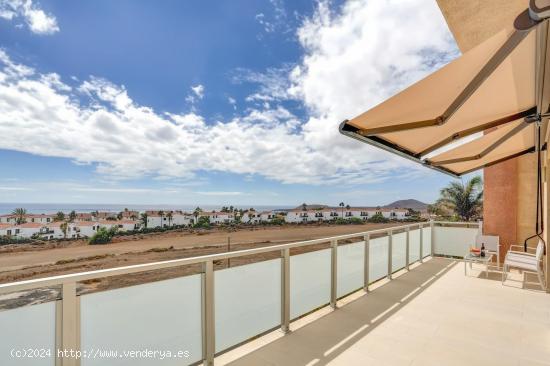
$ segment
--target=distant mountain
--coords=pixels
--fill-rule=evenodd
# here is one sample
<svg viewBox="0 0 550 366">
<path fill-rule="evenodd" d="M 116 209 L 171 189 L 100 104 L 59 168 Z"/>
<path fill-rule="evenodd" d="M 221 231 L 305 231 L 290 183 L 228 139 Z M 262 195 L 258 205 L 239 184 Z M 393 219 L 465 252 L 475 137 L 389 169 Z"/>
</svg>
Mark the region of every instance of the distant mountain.
<svg viewBox="0 0 550 366">
<path fill-rule="evenodd" d="M 407 199 L 403 200 L 399 200 L 391 203 L 382 207 L 387 208 L 409 208 L 418 211 L 423 211 L 427 209 L 428 204 L 422 202 L 415 199 Z"/>
<path fill-rule="evenodd" d="M 329 206 L 322 204 L 306 204 L 306 209 L 309 210 L 314 210 L 326 208 Z M 303 205 L 299 205 L 301 206 L 298 206 L 294 209 L 302 209 L 303 207 Z"/>
</svg>

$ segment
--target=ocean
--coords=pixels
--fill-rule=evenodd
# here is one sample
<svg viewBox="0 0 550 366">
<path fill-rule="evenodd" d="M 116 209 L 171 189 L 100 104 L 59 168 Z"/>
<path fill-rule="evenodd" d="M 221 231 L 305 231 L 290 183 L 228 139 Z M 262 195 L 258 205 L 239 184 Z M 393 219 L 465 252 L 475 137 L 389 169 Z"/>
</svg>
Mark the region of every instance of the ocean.
<svg viewBox="0 0 550 366">
<path fill-rule="evenodd" d="M 45 214 L 61 211 L 67 213 L 73 210 L 77 212 L 91 212 L 96 211 L 119 212 L 125 209 L 140 211 L 161 209 L 166 211 L 171 210 L 181 210 L 191 212 L 198 206 L 205 211 L 219 210 L 222 206 L 218 205 L 142 205 L 136 204 L 132 205 L 124 204 L 75 204 L 61 203 L 57 204 L 45 203 L 0 203 L 0 214 L 9 214 L 16 208 L 22 208 L 26 209 L 28 213 Z M 288 206 L 237 206 L 234 207 L 245 209 L 252 207 L 257 211 L 278 210 L 282 210 L 292 208 Z"/>
</svg>

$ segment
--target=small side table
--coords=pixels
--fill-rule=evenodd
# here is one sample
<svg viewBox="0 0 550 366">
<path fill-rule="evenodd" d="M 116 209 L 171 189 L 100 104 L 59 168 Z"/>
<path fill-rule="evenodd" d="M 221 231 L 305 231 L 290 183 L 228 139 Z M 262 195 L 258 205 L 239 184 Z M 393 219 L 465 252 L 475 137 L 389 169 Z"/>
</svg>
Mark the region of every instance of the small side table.
<svg viewBox="0 0 550 366">
<path fill-rule="evenodd" d="M 494 254 L 489 252 L 486 252 L 484 257 L 472 255 L 473 254 L 469 253 L 465 256 L 464 257 L 464 274 L 467 275 L 467 263 L 471 264 L 470 265 L 470 270 L 472 267 L 472 263 L 477 263 L 484 264 L 485 268 L 486 278 L 488 278 L 489 269 L 488 268 L 489 264 L 492 260 Z"/>
</svg>

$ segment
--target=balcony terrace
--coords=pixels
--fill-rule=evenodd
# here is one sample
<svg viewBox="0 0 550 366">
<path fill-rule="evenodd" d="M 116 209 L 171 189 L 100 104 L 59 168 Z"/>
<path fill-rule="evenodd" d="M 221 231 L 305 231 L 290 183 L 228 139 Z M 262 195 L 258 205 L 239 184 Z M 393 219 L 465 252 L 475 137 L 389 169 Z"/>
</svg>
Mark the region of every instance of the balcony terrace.
<svg viewBox="0 0 550 366">
<path fill-rule="evenodd" d="M 429 222 L 406 225 L 367 232 L 225 253 L 38 279 L 0 285 L 0 365 L 178 365 L 203 363 L 207 365 L 396 365 L 550 365 L 550 296 L 528 280 L 522 289 L 523 274 L 516 273 L 502 286 L 499 268 L 493 267 L 487 279 L 477 266 L 465 277 L 463 264 L 455 258 L 466 253 L 479 231 L 478 224 Z M 87 291 L 86 284 L 115 276 L 141 276 L 151 271 L 180 270 L 167 279 L 103 291 Z M 38 289 L 50 289 L 55 295 L 42 299 L 5 305 L 21 294 Z M 14 357 L 13 352 L 27 348 L 52 350 L 42 358 Z M 56 353 L 57 349 L 82 352 L 77 358 Z M 171 352 L 172 356 L 161 359 L 147 352 Z M 233 266 L 227 267 L 230 258 Z"/>
<path fill-rule="evenodd" d="M 327 308 L 296 323 L 287 335 L 276 334 L 268 335 L 220 357 L 220 363 L 233 366 L 256 365 L 346 365 L 420 365 L 424 366 L 483 365 L 550 365 L 550 296 L 540 291 L 537 284 L 526 284 L 527 290 L 521 290 L 521 283 L 508 281 L 503 287 L 499 272 L 491 272 L 489 278 L 475 268 L 471 276 L 465 276 L 461 261 L 437 257 L 411 267 L 410 271 L 400 271 L 392 281 L 383 280 L 366 294 L 362 291 L 355 296 L 339 301 L 337 311 Z M 515 273 L 513 280 L 521 281 L 521 276 Z"/>
</svg>

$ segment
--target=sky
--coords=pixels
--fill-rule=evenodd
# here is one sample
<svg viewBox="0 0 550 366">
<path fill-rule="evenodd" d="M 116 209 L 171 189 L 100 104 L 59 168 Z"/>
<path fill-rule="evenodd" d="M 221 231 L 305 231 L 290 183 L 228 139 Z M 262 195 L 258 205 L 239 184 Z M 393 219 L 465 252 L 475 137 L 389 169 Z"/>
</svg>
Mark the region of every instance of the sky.
<svg viewBox="0 0 550 366">
<path fill-rule="evenodd" d="M 207 0 L 122 0 L 70 1 L 0 0 L 0 202 L 264 205 L 296 205 L 302 202 L 336 204 L 343 201 L 351 205 L 383 205 L 398 199 L 414 198 L 431 203 L 452 178 L 338 134 L 338 124 L 372 107 L 459 56 L 459 52 L 435 0 L 322 1 L 246 0 L 221 1 Z"/>
</svg>

